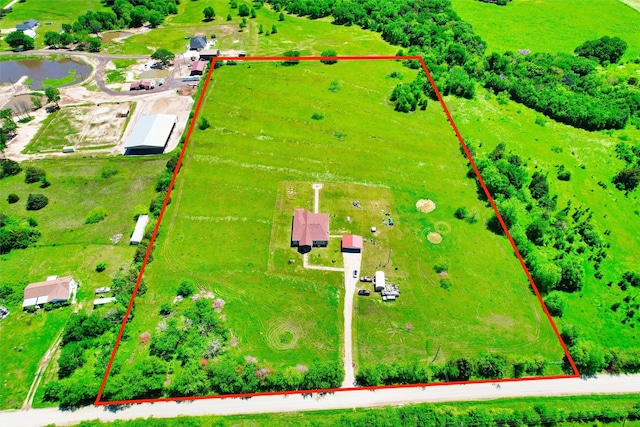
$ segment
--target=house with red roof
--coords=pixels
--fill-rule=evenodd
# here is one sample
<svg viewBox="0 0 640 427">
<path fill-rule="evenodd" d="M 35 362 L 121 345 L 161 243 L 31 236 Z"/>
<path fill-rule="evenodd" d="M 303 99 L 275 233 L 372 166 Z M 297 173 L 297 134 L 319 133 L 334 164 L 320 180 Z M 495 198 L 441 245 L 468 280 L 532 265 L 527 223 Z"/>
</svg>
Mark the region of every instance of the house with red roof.
<svg viewBox="0 0 640 427">
<path fill-rule="evenodd" d="M 293 217 L 291 240 L 291 247 L 327 247 L 329 239 L 329 215 L 324 213 L 313 213 L 305 209 L 295 209 Z"/>
</svg>

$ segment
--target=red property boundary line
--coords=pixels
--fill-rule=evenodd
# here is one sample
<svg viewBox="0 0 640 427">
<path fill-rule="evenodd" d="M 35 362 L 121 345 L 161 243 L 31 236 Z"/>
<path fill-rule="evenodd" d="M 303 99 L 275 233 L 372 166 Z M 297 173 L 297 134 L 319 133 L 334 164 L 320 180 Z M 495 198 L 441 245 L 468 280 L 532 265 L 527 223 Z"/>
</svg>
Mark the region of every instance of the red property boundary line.
<svg viewBox="0 0 640 427">
<path fill-rule="evenodd" d="M 579 372 L 532 278 L 518 249 L 505 224 L 489 191 L 484 182 L 467 146 L 464 141 L 422 57 L 418 56 L 354 56 L 328 57 L 307 56 L 303 57 L 227 57 L 212 60 L 184 143 L 168 189 L 134 288 L 99 390 L 94 405 L 99 406 L 172 401 L 184 401 L 221 398 L 245 398 L 257 396 L 303 394 L 340 392 L 345 391 L 386 389 L 420 387 L 434 387 L 448 385 L 452 385 L 544 380 L 581 377 Z M 113 401 L 105 401 L 101 400 L 108 377 L 117 351 L 141 281 L 172 191 L 194 128 L 213 71 L 218 60 L 250 61 L 308 61 L 331 60 L 347 61 L 364 60 L 415 60 L 419 61 L 444 111 L 463 150 L 475 173 L 477 178 L 495 213 L 538 299 L 574 373 L 565 375 L 525 378 L 516 378 L 412 384 L 308 390 L 300 390 L 280 392 L 269 392 L 204 396 L 194 396 Z"/>
</svg>

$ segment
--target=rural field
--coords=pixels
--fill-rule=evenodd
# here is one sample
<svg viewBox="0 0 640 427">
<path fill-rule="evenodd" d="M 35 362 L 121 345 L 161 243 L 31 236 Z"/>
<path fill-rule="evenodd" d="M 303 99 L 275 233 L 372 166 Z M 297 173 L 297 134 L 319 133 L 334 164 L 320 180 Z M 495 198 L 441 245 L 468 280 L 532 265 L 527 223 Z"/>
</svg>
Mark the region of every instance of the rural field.
<svg viewBox="0 0 640 427">
<path fill-rule="evenodd" d="M 25 397 L 39 362 L 74 310 L 90 310 L 95 287 L 109 286 L 113 274 L 122 266 L 130 265 L 135 249 L 127 244 L 135 223 L 132 216 L 139 211 L 145 212 L 154 193 L 152 182 L 159 169 L 163 167 L 166 159 L 105 159 L 68 158 L 59 160 L 45 160 L 22 164 L 23 168 L 32 165 L 44 170 L 52 185 L 41 190 L 38 184 L 25 184 L 23 173 L 0 180 L 1 211 L 4 215 L 34 218 L 42 235 L 35 246 L 25 249 L 17 249 L 0 256 L 0 285 L 12 288 L 11 303 L 1 302 L 12 313 L 0 322 L 2 361 L 0 365 L 0 408 L 20 408 Z M 81 285 L 77 293 L 78 305 L 30 314 L 22 311 L 22 296 L 24 287 L 29 283 L 42 281 L 51 275 L 63 276 L 72 275 Z M 49 205 L 38 211 L 25 211 L 25 202 L 29 193 L 43 193 L 49 200 Z M 89 212 L 99 207 L 105 208 L 107 216 L 97 224 L 84 224 Z M 15 193 L 21 198 L 17 203 L 7 204 L 8 193 Z M 106 271 L 96 272 L 96 264 L 106 262 Z M 114 244 L 110 239 L 118 234 L 122 236 L 119 244 Z"/>
<path fill-rule="evenodd" d="M 640 53 L 640 37 L 638 12 L 619 0 L 514 0 L 504 7 L 473 0 L 451 0 L 452 7 L 463 20 L 473 25 L 475 31 L 488 45 L 487 51 L 500 53 L 528 49 L 532 52 L 557 52 L 572 53 L 574 49 L 586 40 L 591 40 L 606 36 L 618 36 L 629 44 L 622 61 L 636 58 Z"/>
<path fill-rule="evenodd" d="M 337 272 L 304 270 L 299 252 L 287 246 L 293 207 L 313 207 L 312 183 L 321 182 L 320 211 L 330 213 L 330 234 L 361 233 L 366 239 L 362 274 L 372 275 L 377 268 L 384 268 L 390 280 L 401 286 L 402 296 L 393 303 L 382 303 L 378 294 L 357 299 L 354 312 L 356 365 L 419 360 L 423 362 L 495 352 L 512 356 L 542 356 L 553 363 L 562 360 L 562 350 L 507 240 L 486 230 L 484 222 L 492 212 L 478 200 L 474 183 L 466 178 L 466 160 L 439 104 L 431 102 L 427 110 L 408 115 L 394 112 L 388 98 L 397 81 L 387 76 L 394 71 L 410 78 L 413 72 L 392 61 L 341 62 L 331 66 L 308 62 L 289 67 L 274 63 L 243 63 L 216 69 L 199 117 L 209 120 L 211 128 L 194 131 L 155 246 L 154 259 L 145 272 L 148 293 L 136 304 L 136 318 L 126 326 L 128 339 L 122 343 L 115 360 L 130 361 L 146 356 L 149 350 L 135 338 L 153 330 L 163 321 L 157 307 L 172 300 L 181 279 L 192 278 L 203 292 L 209 291 L 226 302 L 222 311 L 240 353 L 274 369 L 308 363 L 317 358 L 336 361 L 341 355 L 343 275 Z M 341 259 L 332 243 L 327 249 L 313 248 L 309 263 L 341 266 Z M 453 214 L 460 205 L 477 214 L 475 224 L 457 220 Z M 416 203 L 421 199 L 433 199 L 437 208 L 428 214 L 417 210 Z M 441 233 L 442 244 L 429 243 L 428 233 Z M 382 225 L 388 211 L 395 225 Z M 379 227 L 373 236 L 369 227 Z M 356 199 L 363 209 L 352 206 Z"/>
<path fill-rule="evenodd" d="M 635 192 L 626 196 L 609 182 L 625 163 L 615 156 L 615 147 L 618 142 L 640 140 L 640 131 L 630 126 L 623 130 L 615 131 L 590 132 L 573 128 L 547 119 L 534 111 L 513 102 L 502 106 L 491 96 L 487 99 L 483 90 L 474 101 L 446 99 L 464 139 L 481 142 L 478 155 L 486 155 L 501 142 L 505 142 L 508 150 L 518 154 L 528 163 L 527 169 L 532 173 L 536 170 L 554 172 L 560 164 L 572 171 L 571 181 L 551 180 L 551 190 L 559 195 L 558 206 L 565 206 L 570 199 L 574 206 L 588 207 L 593 213 L 593 222 L 600 231 L 611 230 L 606 240 L 610 243 L 609 254 L 598 270 L 604 276 L 599 280 L 594 276 L 597 271 L 587 259 L 582 260 L 586 273 L 585 284 L 581 292 L 567 294 L 567 302 L 562 319 L 555 319 L 561 325 L 578 325 L 585 337 L 609 348 L 638 349 L 638 322 L 625 322 L 625 312 L 616 312 L 610 308 L 628 296 L 633 301 L 639 294 L 635 287 L 624 291 L 615 285 L 625 271 L 637 269 L 640 249 L 640 199 Z M 606 189 L 597 183 L 605 183 Z"/>
<path fill-rule="evenodd" d="M 299 51 L 304 55 L 319 55 L 323 49 L 336 49 L 340 55 L 386 55 L 393 54 L 398 50 L 382 40 L 379 33 L 364 31 L 357 27 L 349 27 L 330 25 L 331 18 L 311 20 L 287 14 L 284 21 L 279 21 L 279 14 L 271 10 L 269 5 L 264 4 L 259 8 L 259 3 L 241 2 L 256 8 L 256 18 L 247 19 L 247 26 L 241 33 L 239 26 L 242 18 L 238 16 L 238 9 L 231 9 L 229 2 L 224 0 L 201 0 L 197 2 L 183 1 L 178 5 L 179 11 L 178 15 L 170 15 L 161 27 L 146 33 L 133 35 L 120 41 L 104 44 L 104 51 L 108 53 L 121 54 L 151 54 L 155 48 L 163 47 L 177 53 L 185 51 L 188 43 L 185 37 L 199 35 L 206 35 L 208 40 L 215 33 L 217 41 L 215 48 L 222 50 L 246 50 L 253 56 L 279 56 L 285 51 L 294 49 Z M 208 6 L 213 7 L 217 16 L 211 22 L 203 22 L 203 9 Z M 270 33 L 275 24 L 278 33 L 266 35 L 267 29 Z M 226 20 L 227 15 L 232 17 L 231 21 Z M 261 24 L 264 32 L 259 34 Z"/>
</svg>

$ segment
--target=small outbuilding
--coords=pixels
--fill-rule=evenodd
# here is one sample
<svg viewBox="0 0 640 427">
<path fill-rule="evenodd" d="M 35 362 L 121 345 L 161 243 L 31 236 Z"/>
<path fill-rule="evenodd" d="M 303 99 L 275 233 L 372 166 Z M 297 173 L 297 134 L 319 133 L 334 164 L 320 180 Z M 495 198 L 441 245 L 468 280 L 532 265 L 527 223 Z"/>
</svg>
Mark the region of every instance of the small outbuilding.
<svg viewBox="0 0 640 427">
<path fill-rule="evenodd" d="M 363 237 L 356 235 L 343 235 L 341 245 L 342 252 L 349 252 L 358 253 L 362 251 L 363 247 Z"/>
<path fill-rule="evenodd" d="M 110 303 L 112 303 L 116 301 L 116 298 L 114 297 L 110 297 L 108 298 L 99 298 L 94 300 L 93 302 L 93 306 L 95 307 Z"/>
<path fill-rule="evenodd" d="M 197 36 L 190 39 L 189 50 L 195 50 L 199 51 L 206 48 L 207 47 L 207 43 L 206 36 Z"/>
<path fill-rule="evenodd" d="M 161 154 L 162 153 L 175 126 L 176 120 L 176 115 L 158 114 L 140 117 L 133 130 L 124 145 L 125 155 Z"/>
<path fill-rule="evenodd" d="M 376 271 L 374 277 L 373 281 L 374 289 L 377 292 L 381 291 L 385 288 L 386 282 L 385 273 L 382 271 Z"/>
<path fill-rule="evenodd" d="M 25 308 L 42 305 L 46 303 L 51 303 L 68 301 L 76 291 L 78 285 L 71 276 L 59 278 L 56 276 L 50 276 L 46 281 L 42 282 L 31 283 L 25 288 L 24 293 L 23 308 Z"/>
<path fill-rule="evenodd" d="M 191 76 L 198 75 L 203 75 L 204 71 L 206 67 L 207 63 L 206 61 L 197 61 L 195 62 L 194 62 L 191 68 L 190 74 Z"/>
<path fill-rule="evenodd" d="M 218 49 L 204 49 L 199 52 L 199 56 L 200 60 L 209 60 L 216 57 L 220 56 L 220 50 Z"/>
<path fill-rule="evenodd" d="M 130 245 L 137 245 L 142 241 L 146 227 L 149 221 L 149 215 L 140 215 L 138 218 L 135 229 L 131 236 L 130 241 Z"/>
<path fill-rule="evenodd" d="M 30 19 L 27 21 L 25 21 L 21 24 L 17 24 L 16 27 L 16 31 L 22 31 L 33 30 L 39 26 L 39 21 L 38 21 L 34 19 Z"/>
</svg>

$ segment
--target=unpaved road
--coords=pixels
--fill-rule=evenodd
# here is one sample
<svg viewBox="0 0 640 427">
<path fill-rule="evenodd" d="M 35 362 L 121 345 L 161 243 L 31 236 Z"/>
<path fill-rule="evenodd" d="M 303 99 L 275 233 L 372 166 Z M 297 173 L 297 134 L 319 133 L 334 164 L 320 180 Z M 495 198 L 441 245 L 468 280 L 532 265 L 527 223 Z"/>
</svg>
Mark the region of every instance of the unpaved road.
<svg viewBox="0 0 640 427">
<path fill-rule="evenodd" d="M 361 266 L 362 253 L 353 253 L 343 252 L 345 292 L 344 313 L 344 349 L 343 362 L 345 373 L 345 378 L 342 384 L 343 388 L 353 387 L 355 383 L 355 377 L 353 357 L 352 328 L 354 295 L 355 293 Z M 354 271 L 357 272 L 354 277 Z"/>
<path fill-rule="evenodd" d="M 481 383 L 461 385 L 439 385 L 424 387 L 411 387 L 384 389 L 374 391 L 364 390 L 348 390 L 322 395 L 276 395 L 253 397 L 248 399 L 234 398 L 206 399 L 194 401 L 147 403 L 132 405 L 119 409 L 104 407 L 87 407 L 72 411 L 61 411 L 56 408 L 6 411 L 0 412 L 0 425 L 5 426 L 20 427 L 43 426 L 54 423 L 58 425 L 73 425 L 85 420 L 99 419 L 103 421 L 124 420 L 143 417 L 166 418 L 181 416 L 221 415 L 288 412 L 341 409 L 396 405 L 411 403 L 482 400 L 511 397 L 552 396 L 594 394 L 640 393 L 640 374 L 619 376 L 603 375 L 586 380 L 578 378 L 534 380 L 497 383 Z"/>
</svg>

